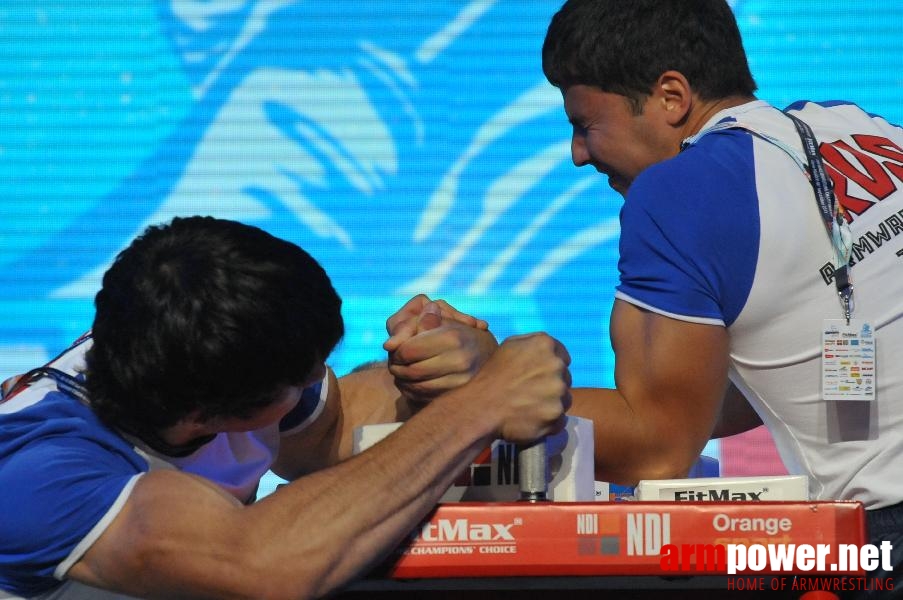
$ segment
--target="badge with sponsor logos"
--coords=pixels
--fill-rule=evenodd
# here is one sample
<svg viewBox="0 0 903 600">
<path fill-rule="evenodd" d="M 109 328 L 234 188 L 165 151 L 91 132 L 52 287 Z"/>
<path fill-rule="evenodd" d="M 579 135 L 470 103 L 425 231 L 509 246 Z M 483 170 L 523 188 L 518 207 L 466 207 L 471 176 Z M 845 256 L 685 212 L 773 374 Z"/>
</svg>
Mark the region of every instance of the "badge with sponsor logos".
<svg viewBox="0 0 903 600">
<path fill-rule="evenodd" d="M 876 343 L 874 330 L 870 323 L 860 320 L 853 319 L 848 323 L 842 319 L 826 319 L 824 323 L 822 338 L 822 394 L 824 400 L 854 400 L 871 401 L 875 399 L 876 387 Z"/>
</svg>

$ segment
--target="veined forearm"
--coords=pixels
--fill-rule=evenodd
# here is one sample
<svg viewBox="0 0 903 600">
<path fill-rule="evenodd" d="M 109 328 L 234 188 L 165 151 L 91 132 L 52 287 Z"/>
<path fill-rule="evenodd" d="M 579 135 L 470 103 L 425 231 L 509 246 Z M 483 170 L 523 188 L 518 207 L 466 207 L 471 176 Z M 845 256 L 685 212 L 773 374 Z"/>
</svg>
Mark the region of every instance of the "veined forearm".
<svg viewBox="0 0 903 600">
<path fill-rule="evenodd" d="M 246 510 L 254 514 L 249 529 L 258 537 L 260 568 L 279 564 L 288 597 L 303 592 L 316 596 L 334 589 L 370 567 L 396 545 L 434 505 L 453 480 L 493 438 L 493 429 L 485 424 L 491 420 L 475 412 L 469 416 L 454 398 L 447 398 L 426 407 L 422 418 L 414 417 L 402 428 L 369 450 L 334 467 L 306 477 L 282 489 Z"/>
</svg>

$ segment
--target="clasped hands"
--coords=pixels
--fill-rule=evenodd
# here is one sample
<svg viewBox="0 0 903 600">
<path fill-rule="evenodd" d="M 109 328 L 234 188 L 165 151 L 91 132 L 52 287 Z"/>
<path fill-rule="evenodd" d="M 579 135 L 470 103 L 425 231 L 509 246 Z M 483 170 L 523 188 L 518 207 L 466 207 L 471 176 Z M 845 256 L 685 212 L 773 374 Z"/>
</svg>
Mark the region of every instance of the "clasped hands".
<svg viewBox="0 0 903 600">
<path fill-rule="evenodd" d="M 472 382 L 470 389 L 486 402 L 487 418 L 498 417 L 499 437 L 514 442 L 526 442 L 561 430 L 565 423 L 565 414 L 571 403 L 570 356 L 562 344 L 544 332 L 512 336 L 499 345 L 485 321 L 463 313 L 443 300 L 434 301 L 424 295 L 417 295 L 387 320 L 386 328 L 390 336 L 383 346 L 388 353 L 388 367 L 401 394 L 413 405 L 427 403 L 446 392 Z"/>
<path fill-rule="evenodd" d="M 398 390 L 411 402 L 424 403 L 447 391 L 454 389 L 468 382 L 498 347 L 495 337 L 488 329 L 488 323 L 459 311 L 442 299 L 434 301 L 421 293 L 410 300 L 387 320 L 386 327 L 390 337 L 382 346 L 388 353 L 388 365 Z"/>
</svg>

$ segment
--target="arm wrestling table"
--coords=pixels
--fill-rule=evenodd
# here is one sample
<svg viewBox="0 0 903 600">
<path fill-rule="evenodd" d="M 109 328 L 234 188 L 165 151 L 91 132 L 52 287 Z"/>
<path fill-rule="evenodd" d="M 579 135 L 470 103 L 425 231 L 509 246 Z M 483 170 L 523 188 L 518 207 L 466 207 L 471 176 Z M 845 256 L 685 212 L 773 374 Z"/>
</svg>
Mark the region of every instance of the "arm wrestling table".
<svg viewBox="0 0 903 600">
<path fill-rule="evenodd" d="M 377 571 L 350 586 L 340 598 L 519 598 L 596 598 L 606 595 L 619 598 L 688 597 L 728 598 L 768 589 L 773 597 L 800 598 L 807 594 L 794 583 L 797 577 L 814 577 L 813 572 L 793 568 L 776 572 L 767 569 L 742 571 L 728 576 L 722 554 L 720 560 L 717 549 L 729 545 L 816 545 L 866 544 L 865 513 L 861 503 L 849 502 L 632 502 L 464 503 L 440 504 Z M 838 571 L 818 575 L 861 575 L 861 570 Z M 663 561 L 663 549 L 677 554 Z"/>
</svg>

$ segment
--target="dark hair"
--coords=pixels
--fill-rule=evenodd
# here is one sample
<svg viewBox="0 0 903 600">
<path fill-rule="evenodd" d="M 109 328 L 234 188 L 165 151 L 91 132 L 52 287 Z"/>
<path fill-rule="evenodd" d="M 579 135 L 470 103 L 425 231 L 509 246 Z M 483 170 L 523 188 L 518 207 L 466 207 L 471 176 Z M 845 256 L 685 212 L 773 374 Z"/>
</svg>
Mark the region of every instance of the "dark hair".
<svg viewBox="0 0 903 600">
<path fill-rule="evenodd" d="M 657 78 L 667 70 L 676 70 L 687 78 L 695 92 L 704 100 L 715 100 L 735 95 L 751 96 L 756 88 L 742 44 L 741 36 L 732 10 L 724 0 L 568 0 L 551 20 L 542 49 L 543 70 L 548 80 L 562 90 L 576 84 L 587 85 L 627 97 L 638 112 Z"/>
<path fill-rule="evenodd" d="M 279 388 L 300 383 L 326 358 L 344 334 L 340 300 L 323 268 L 302 248 L 249 225 L 208 217 L 174 218 L 170 224 L 150 227 L 119 255 L 104 276 L 103 285 L 95 300 L 96 314 L 92 330 L 94 343 L 87 355 L 87 387 L 95 413 L 106 422 L 140 436 L 144 432 L 156 433 L 197 410 L 202 417 L 245 417 L 275 401 Z"/>
</svg>

